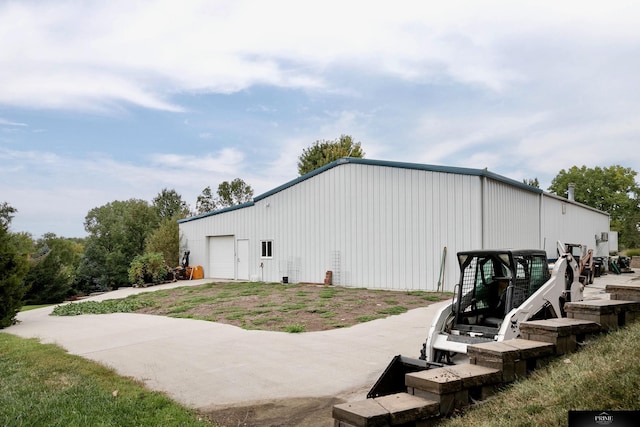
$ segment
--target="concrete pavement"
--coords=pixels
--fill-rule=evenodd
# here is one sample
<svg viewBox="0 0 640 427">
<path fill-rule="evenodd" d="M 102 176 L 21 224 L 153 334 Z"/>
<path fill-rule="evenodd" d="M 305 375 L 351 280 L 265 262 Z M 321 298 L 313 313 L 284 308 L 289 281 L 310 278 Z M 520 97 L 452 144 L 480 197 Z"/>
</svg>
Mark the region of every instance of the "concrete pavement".
<svg viewBox="0 0 640 427">
<path fill-rule="evenodd" d="M 233 326 L 204 321 L 137 314 L 86 315 L 69 317 L 48 316 L 53 308 L 46 308 L 20 313 L 18 317 L 20 323 L 4 330 L 15 335 L 38 338 L 44 343 L 56 343 L 71 353 L 96 361 L 113 368 L 120 374 L 138 379 L 151 389 L 165 392 L 174 399 L 190 407 L 205 409 L 217 406 L 294 397 L 318 397 L 337 396 L 362 397 L 395 354 L 417 357 L 439 303 L 385 319 L 381 319 L 343 329 L 296 334 L 246 330 Z M 121 298 L 132 293 L 153 291 L 172 287 L 205 283 L 213 280 L 201 280 L 143 288 L 127 288 L 90 298 L 94 300 Z"/>
<path fill-rule="evenodd" d="M 49 316 L 52 307 L 19 313 L 19 323 L 4 331 L 27 338 L 38 338 L 44 343 L 56 343 L 70 352 L 114 368 L 120 374 L 138 379 L 151 389 L 165 392 L 172 398 L 190 407 L 201 409 L 286 398 L 343 396 L 349 399 L 362 398 L 395 354 L 417 357 L 434 314 L 443 302 L 399 315 L 337 330 L 296 334 L 246 330 L 228 325 L 196 320 L 137 314 L 86 315 L 71 317 Z M 585 299 L 608 298 L 604 291 L 607 284 L 639 283 L 640 271 L 633 274 L 607 275 L 595 279 L 595 283 L 585 288 Z M 145 288 L 126 288 L 89 298 L 95 300 L 125 297 L 129 294 L 211 282 L 211 280 L 187 281 Z"/>
</svg>

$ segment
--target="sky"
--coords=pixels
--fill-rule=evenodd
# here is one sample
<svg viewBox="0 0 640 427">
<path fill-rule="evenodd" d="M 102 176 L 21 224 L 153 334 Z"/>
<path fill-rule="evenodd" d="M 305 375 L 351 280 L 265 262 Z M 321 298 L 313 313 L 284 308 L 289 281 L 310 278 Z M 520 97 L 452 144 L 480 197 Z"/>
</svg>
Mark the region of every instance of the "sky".
<svg viewBox="0 0 640 427">
<path fill-rule="evenodd" d="M 11 231 L 31 233 L 35 239 L 48 232 L 67 237 L 85 237 L 84 218 L 90 210 L 116 200 L 141 199 L 150 201 L 165 188 L 176 190 L 193 209 L 203 188 L 241 177 L 258 195 L 296 178 L 298 156 L 317 140 L 333 140 L 348 134 L 361 143 L 367 159 L 487 169 L 516 181 L 537 178 L 544 190 L 563 168 L 621 165 L 640 172 L 640 1 L 403 1 L 277 1 L 214 0 L 0 1 L 0 200 L 17 209 Z"/>
</svg>

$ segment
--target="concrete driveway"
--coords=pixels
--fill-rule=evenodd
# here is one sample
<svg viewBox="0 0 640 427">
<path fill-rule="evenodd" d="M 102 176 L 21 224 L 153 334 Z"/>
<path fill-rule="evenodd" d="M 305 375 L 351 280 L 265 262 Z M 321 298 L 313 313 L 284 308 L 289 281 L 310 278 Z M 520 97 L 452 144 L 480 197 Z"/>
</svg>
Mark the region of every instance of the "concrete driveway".
<svg viewBox="0 0 640 427">
<path fill-rule="evenodd" d="M 5 332 L 28 338 L 38 338 L 44 343 L 55 343 L 72 353 L 98 362 L 113 368 L 120 374 L 138 379 L 151 389 L 165 392 L 173 399 L 190 407 L 201 409 L 294 397 L 327 397 L 342 396 L 350 399 L 363 397 L 395 354 L 417 357 L 433 316 L 442 303 L 412 310 L 404 314 L 369 322 L 344 329 L 296 334 L 246 330 L 233 326 L 204 321 L 137 314 L 86 315 L 70 317 L 49 316 L 52 307 L 19 313 L 19 324 L 7 328 Z M 212 279 L 177 283 L 146 288 L 126 288 L 90 298 L 96 300 L 119 298 L 135 293 L 210 282 Z"/>
<path fill-rule="evenodd" d="M 205 410 L 226 405 L 236 405 L 295 397 L 342 397 L 348 400 L 363 398 L 393 356 L 399 354 L 417 357 L 433 316 L 444 302 L 344 329 L 296 334 L 245 330 L 228 325 L 196 320 L 137 314 L 86 315 L 71 317 L 49 316 L 51 307 L 19 313 L 20 323 L 4 330 L 9 333 L 60 345 L 71 353 L 96 361 L 113 368 L 120 374 L 138 379 L 151 389 L 165 392 L 175 400 L 191 407 Z M 640 271 L 633 274 L 607 275 L 599 278 L 585 289 L 585 299 L 609 297 L 604 291 L 608 283 L 638 283 Z M 148 288 L 126 288 L 90 298 L 96 300 L 119 298 L 135 293 L 206 283 L 212 279 L 162 285 Z"/>
</svg>

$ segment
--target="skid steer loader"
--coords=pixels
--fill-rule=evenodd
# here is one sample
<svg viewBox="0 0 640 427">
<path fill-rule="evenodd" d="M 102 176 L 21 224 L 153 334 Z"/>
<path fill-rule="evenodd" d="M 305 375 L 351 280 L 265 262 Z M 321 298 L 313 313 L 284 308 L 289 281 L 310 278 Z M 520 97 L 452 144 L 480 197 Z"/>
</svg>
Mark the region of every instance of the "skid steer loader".
<svg viewBox="0 0 640 427">
<path fill-rule="evenodd" d="M 519 336 L 519 325 L 522 321 L 564 317 L 564 303 L 571 301 L 581 301 L 584 287 L 579 280 L 579 264 L 562 243 L 557 242 L 559 256 L 550 272 L 545 250 L 483 250 L 459 252 L 457 256 L 460 269 L 460 279 L 455 288 L 453 299 L 435 315 L 418 360 L 399 355 L 394 358 L 368 394 L 369 398 L 382 396 L 402 391 L 404 387 L 404 374 L 454 363 L 455 355 L 466 354 L 468 345 L 478 343 L 511 339 Z"/>
</svg>

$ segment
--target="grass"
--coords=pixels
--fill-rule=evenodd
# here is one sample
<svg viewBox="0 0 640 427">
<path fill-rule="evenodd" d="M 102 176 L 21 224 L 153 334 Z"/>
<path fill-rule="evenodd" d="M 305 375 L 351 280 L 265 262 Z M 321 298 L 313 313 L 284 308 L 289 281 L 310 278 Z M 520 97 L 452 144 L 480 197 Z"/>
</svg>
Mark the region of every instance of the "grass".
<svg viewBox="0 0 640 427">
<path fill-rule="evenodd" d="M 407 307 L 401 306 L 391 306 L 393 307 L 389 307 L 378 310 L 377 313 L 387 315 L 396 315 L 404 313 L 408 311 Z"/>
<path fill-rule="evenodd" d="M 28 311 L 46 307 L 48 307 L 55 304 L 42 304 L 38 305 L 27 305 L 22 307 L 20 311 Z"/>
<path fill-rule="evenodd" d="M 118 300 L 113 299 L 100 302 L 82 301 L 55 307 L 52 314 L 63 316 L 86 314 L 101 314 L 121 312 L 136 312 L 227 323 L 247 329 L 298 332 L 292 325 L 305 325 L 305 331 L 325 330 L 346 327 L 371 320 L 403 313 L 410 309 L 425 306 L 432 302 L 450 298 L 450 294 L 419 291 L 406 292 L 316 285 L 244 282 L 212 283 L 196 286 L 189 286 L 143 293 Z"/>
<path fill-rule="evenodd" d="M 78 303 L 59 305 L 54 308 L 51 314 L 61 316 L 69 316 L 85 314 L 97 314 L 122 313 L 126 313 L 133 312 L 142 308 L 153 305 L 152 301 L 139 299 L 137 294 L 135 296 L 123 299 L 118 299 L 106 300 L 101 302 L 91 301 L 85 301 Z"/>
<path fill-rule="evenodd" d="M 194 412 L 179 405 L 161 393 L 149 391 L 135 381 L 118 376 L 115 372 L 96 363 L 67 353 L 59 347 L 50 344 L 44 345 L 33 339 L 24 339 L 0 332 L 0 425 L 5 426 L 134 426 L 211 426 L 212 424 Z"/>
<path fill-rule="evenodd" d="M 555 360 L 545 368 L 536 371 L 529 379 L 515 383 L 488 401 L 463 415 L 441 423 L 443 427 L 487 426 L 498 427 L 531 426 L 535 425 L 554 426 L 567 426 L 569 410 L 607 411 L 622 410 L 640 410 L 640 326 L 640 322 L 636 322 L 625 328 L 603 336 L 590 342 L 578 352 Z"/>
<path fill-rule="evenodd" d="M 295 325 L 289 325 L 285 327 L 285 332 L 294 333 L 300 333 L 305 331 L 305 325 L 297 324 L 293 324 Z"/>
</svg>

